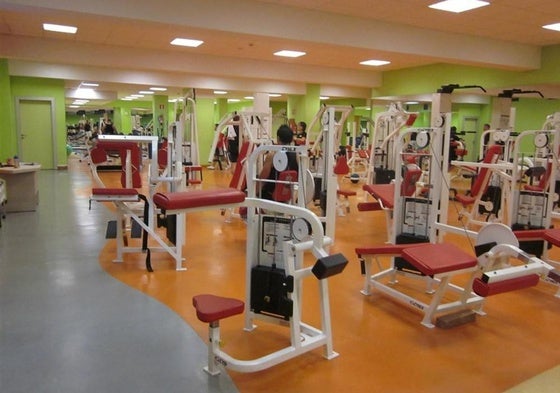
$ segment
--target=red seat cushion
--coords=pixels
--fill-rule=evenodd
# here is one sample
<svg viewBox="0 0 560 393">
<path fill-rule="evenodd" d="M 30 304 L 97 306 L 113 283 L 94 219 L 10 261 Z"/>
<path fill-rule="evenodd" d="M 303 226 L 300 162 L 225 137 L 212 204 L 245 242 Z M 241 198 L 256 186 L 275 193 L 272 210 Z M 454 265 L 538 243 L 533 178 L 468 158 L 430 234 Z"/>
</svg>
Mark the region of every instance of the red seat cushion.
<svg viewBox="0 0 560 393">
<path fill-rule="evenodd" d="M 244 310 L 244 302 L 238 299 L 222 297 L 209 294 L 201 294 L 193 297 L 193 305 L 195 308 L 198 319 L 208 323 L 217 321 L 234 315 L 241 314 Z"/>
<path fill-rule="evenodd" d="M 430 276 L 437 274 L 459 270 L 477 266 L 477 258 L 463 251 L 452 244 L 446 243 L 439 243 L 433 244 L 429 243 L 424 245 L 418 245 L 414 247 L 409 247 L 402 250 L 402 257 L 424 274 Z"/>
<path fill-rule="evenodd" d="M 179 210 L 191 208 L 210 206 L 216 206 L 240 203 L 245 200 L 245 192 L 232 188 L 224 188 L 220 189 L 199 190 L 165 193 L 156 193 L 153 197 L 153 201 L 157 207 L 166 210 Z"/>
<path fill-rule="evenodd" d="M 560 246 L 560 229 L 546 229 L 544 233 L 543 239 L 548 242 L 556 246 Z"/>
<path fill-rule="evenodd" d="M 532 239 L 544 239 L 544 238 L 546 231 L 545 229 L 532 229 L 530 230 L 519 230 L 513 231 L 513 232 L 517 239 L 521 240 Z"/>
<path fill-rule="evenodd" d="M 385 208 L 392 209 L 394 206 L 394 183 L 388 184 L 367 184 L 362 187 L 364 191 L 368 192 L 370 194 L 375 198 L 381 202 L 382 202 Z"/>
<path fill-rule="evenodd" d="M 340 195 L 348 197 L 349 196 L 353 196 L 357 195 L 356 191 L 350 190 L 339 190 L 341 189 L 337 190 L 337 195 Z"/>
</svg>

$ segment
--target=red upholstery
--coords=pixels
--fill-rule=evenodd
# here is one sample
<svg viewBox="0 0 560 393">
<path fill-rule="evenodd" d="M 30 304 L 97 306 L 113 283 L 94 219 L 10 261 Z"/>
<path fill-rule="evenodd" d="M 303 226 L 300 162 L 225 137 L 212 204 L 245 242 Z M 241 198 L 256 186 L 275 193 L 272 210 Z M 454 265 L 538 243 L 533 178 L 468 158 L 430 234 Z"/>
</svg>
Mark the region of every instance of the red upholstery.
<svg viewBox="0 0 560 393">
<path fill-rule="evenodd" d="M 438 243 L 434 244 L 428 243 L 428 244 L 405 248 L 402 252 L 402 257 L 425 275 L 432 276 L 436 274 L 449 272 L 474 267 L 478 264 L 476 257 L 470 255 L 453 245 L 448 243 Z"/>
<path fill-rule="evenodd" d="M 339 155 L 337 159 L 333 170 L 334 174 L 339 175 L 345 175 L 349 173 L 350 169 L 347 163 L 347 161 L 346 156 L 342 155 Z"/>
<path fill-rule="evenodd" d="M 406 248 L 413 247 L 421 245 L 425 245 L 425 242 L 420 244 L 396 244 L 398 245 L 390 244 L 386 244 L 367 247 L 360 247 L 355 249 L 356 254 L 360 257 L 366 255 L 401 255 L 403 250 Z"/>
<path fill-rule="evenodd" d="M 289 182 L 298 183 L 298 172 L 294 170 L 286 170 L 279 173 L 278 180 L 282 182 L 276 183 L 272 196 L 272 200 L 279 202 L 287 202 L 291 200 L 292 196 L 292 192 L 293 184 L 280 183 L 283 182 Z"/>
<path fill-rule="evenodd" d="M 377 211 L 382 209 L 381 204 L 378 202 L 361 202 L 357 204 L 357 207 L 358 211 Z"/>
<path fill-rule="evenodd" d="M 482 167 L 480 170 L 474 182 L 471 187 L 470 195 L 457 194 L 454 198 L 458 201 L 465 207 L 474 203 L 479 196 L 486 191 L 490 176 L 490 169 Z M 487 150 L 482 163 L 489 164 L 496 163 L 502 151 L 502 145 L 492 145 Z"/>
<path fill-rule="evenodd" d="M 514 234 L 518 240 L 524 240 L 543 239 L 547 230 L 543 229 L 535 229 L 533 230 L 519 230 L 513 231 Z"/>
<path fill-rule="evenodd" d="M 234 171 L 232 178 L 230 182 L 229 187 L 234 188 L 240 190 L 244 190 L 246 187 L 246 177 L 245 173 L 246 169 L 244 163 L 245 159 L 250 155 L 254 148 L 254 144 L 251 142 L 244 142 L 241 147 L 237 160 L 237 164 Z"/>
<path fill-rule="evenodd" d="M 414 123 L 417 117 L 417 114 L 410 114 L 406 122 L 406 126 L 412 126 Z"/>
<path fill-rule="evenodd" d="M 95 195 L 110 196 L 108 195 L 125 196 L 133 196 L 138 195 L 138 191 L 136 189 L 122 188 L 93 188 L 92 190 L 92 194 Z"/>
<path fill-rule="evenodd" d="M 560 229 L 547 229 L 549 230 L 545 230 L 543 238 L 546 241 L 555 246 L 560 246 Z"/>
<path fill-rule="evenodd" d="M 140 168 L 141 164 L 141 153 L 138 144 L 133 142 L 111 141 L 99 140 L 94 150 L 99 149 L 99 151 L 94 151 L 95 159 L 92 155 L 92 162 L 95 164 L 106 161 L 106 151 L 118 151 L 120 156 L 122 169 L 121 178 L 121 184 L 126 188 L 126 175 L 125 170 L 127 151 L 130 151 L 130 157 L 132 169 L 132 188 L 138 188 L 142 187 Z M 101 151 L 105 151 L 105 160 L 97 162 L 99 160 L 103 158 L 103 153 Z"/>
<path fill-rule="evenodd" d="M 362 186 L 363 190 L 367 192 L 375 198 L 381 202 L 382 202 L 385 208 L 392 209 L 394 206 L 394 183 L 388 184 L 367 184 Z"/>
<path fill-rule="evenodd" d="M 422 174 L 422 169 L 410 169 L 405 172 L 401 185 L 401 196 L 413 196 L 416 191 L 416 184 L 419 180 Z"/>
<path fill-rule="evenodd" d="M 545 190 L 547 187 L 550 177 L 552 169 L 552 161 L 548 161 L 546 169 L 542 176 L 540 176 L 539 183 L 536 185 L 527 184 L 524 187 L 525 190 L 541 192 Z"/>
<path fill-rule="evenodd" d="M 346 196 L 344 197 L 355 196 L 357 194 L 356 191 L 350 190 L 339 190 L 341 189 L 337 190 L 337 195 Z"/>
<path fill-rule="evenodd" d="M 240 300 L 232 298 L 221 297 L 209 294 L 201 294 L 193 297 L 193 306 L 195 307 L 197 316 L 200 321 L 208 323 L 214 322 L 234 315 L 241 314 L 244 310 L 244 302 Z"/>
<path fill-rule="evenodd" d="M 157 207 L 166 210 L 180 210 L 184 209 L 208 206 L 216 206 L 240 203 L 245 200 L 245 192 L 231 188 L 225 188 L 223 189 L 200 190 L 166 193 L 156 193 L 153 197 L 153 201 Z"/>
<path fill-rule="evenodd" d="M 105 162 L 109 159 L 105 150 L 98 147 L 94 147 L 90 152 L 90 158 L 93 164 L 97 165 Z"/>
<path fill-rule="evenodd" d="M 473 283 L 473 291 L 478 295 L 484 297 L 497 294 L 529 287 L 536 285 L 539 281 L 539 276 L 535 274 L 531 274 L 501 281 L 490 283 L 483 282 L 480 278 L 476 278 Z"/>
</svg>

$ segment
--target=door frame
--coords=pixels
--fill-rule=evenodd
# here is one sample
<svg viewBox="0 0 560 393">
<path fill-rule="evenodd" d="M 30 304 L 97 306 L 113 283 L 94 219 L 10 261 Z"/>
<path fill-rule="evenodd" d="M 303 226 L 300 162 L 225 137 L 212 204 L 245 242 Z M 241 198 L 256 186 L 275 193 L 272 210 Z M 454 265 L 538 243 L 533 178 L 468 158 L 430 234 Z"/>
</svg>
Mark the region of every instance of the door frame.
<svg viewBox="0 0 560 393">
<path fill-rule="evenodd" d="M 42 101 L 50 103 L 51 125 L 51 129 L 52 151 L 53 151 L 52 158 L 52 165 L 53 169 L 56 169 L 58 165 L 57 140 L 55 111 L 55 99 L 52 97 L 19 96 L 18 96 L 15 99 L 16 127 L 17 150 L 19 155 L 21 155 L 22 149 L 21 111 L 20 107 L 23 101 Z"/>
</svg>

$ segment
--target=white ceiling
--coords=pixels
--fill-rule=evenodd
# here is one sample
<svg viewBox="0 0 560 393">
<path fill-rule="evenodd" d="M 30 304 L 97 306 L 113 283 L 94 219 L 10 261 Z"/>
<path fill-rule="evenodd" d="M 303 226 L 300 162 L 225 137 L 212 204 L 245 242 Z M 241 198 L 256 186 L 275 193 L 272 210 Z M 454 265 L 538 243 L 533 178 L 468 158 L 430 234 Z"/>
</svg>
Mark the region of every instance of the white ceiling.
<svg viewBox="0 0 560 393">
<path fill-rule="evenodd" d="M 306 83 L 320 83 L 322 95 L 365 98 L 370 96 L 372 88 L 380 86 L 382 71 L 439 63 L 464 64 L 519 71 L 539 69 L 541 46 L 560 44 L 560 32 L 543 29 L 542 25 L 560 22 L 560 2 L 556 0 L 489 0 L 491 5 L 460 14 L 447 13 L 428 8 L 435 0 L 177 0 L 118 2 L 107 0 L 86 1 L 42 0 L 0 1 L 0 57 L 9 58 L 10 75 L 50 77 L 64 79 L 68 88 L 75 88 L 84 80 L 98 82 L 105 100 L 96 101 L 97 105 L 155 85 L 168 87 L 168 96 L 182 96 L 184 88 L 196 88 L 199 96 L 211 95 L 213 89 L 228 90 L 234 99 L 256 92 L 304 94 Z M 79 28 L 77 35 L 43 32 L 43 22 L 73 25 Z M 197 48 L 174 47 L 168 43 L 175 37 L 199 38 L 205 43 Z M 281 59 L 271 54 L 280 49 L 303 50 L 308 55 L 295 59 Z M 358 62 L 372 58 L 392 61 L 390 65 L 377 68 L 363 66 Z M 560 96 L 560 86 L 543 86 L 549 93 Z"/>
</svg>

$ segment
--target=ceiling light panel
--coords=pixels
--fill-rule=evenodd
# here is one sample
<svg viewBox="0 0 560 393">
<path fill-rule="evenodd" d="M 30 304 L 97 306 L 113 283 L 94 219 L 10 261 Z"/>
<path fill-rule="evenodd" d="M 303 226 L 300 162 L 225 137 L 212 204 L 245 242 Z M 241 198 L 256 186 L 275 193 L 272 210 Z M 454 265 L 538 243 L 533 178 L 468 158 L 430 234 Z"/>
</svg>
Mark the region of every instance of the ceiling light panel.
<svg viewBox="0 0 560 393">
<path fill-rule="evenodd" d="M 551 30 L 560 31 L 560 23 L 553 23 L 555 24 L 551 24 L 542 26 L 543 28 Z"/>
<path fill-rule="evenodd" d="M 446 0 L 428 6 L 431 8 L 450 12 L 459 13 L 467 11 L 489 5 L 490 3 L 486 1 L 476 0 Z"/>
<path fill-rule="evenodd" d="M 306 52 L 297 51 L 289 50 L 282 50 L 274 53 L 274 55 L 284 57 L 288 57 L 295 58 L 300 57 L 306 55 Z"/>
<path fill-rule="evenodd" d="M 380 66 L 389 64 L 391 63 L 389 61 L 381 60 L 370 59 L 372 60 L 368 60 L 360 62 L 360 64 L 370 66 Z"/>
<path fill-rule="evenodd" d="M 44 23 L 43 25 L 43 29 L 47 31 L 60 32 L 60 33 L 75 34 L 77 31 L 77 27 L 71 26 L 54 24 Z"/>
<path fill-rule="evenodd" d="M 176 38 L 170 42 L 170 44 L 180 46 L 192 47 L 196 47 L 200 46 L 203 42 L 204 41 L 199 40 L 184 38 Z"/>
</svg>

